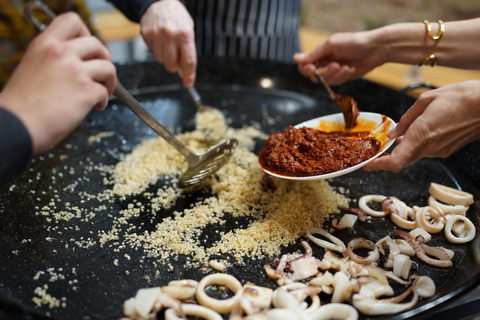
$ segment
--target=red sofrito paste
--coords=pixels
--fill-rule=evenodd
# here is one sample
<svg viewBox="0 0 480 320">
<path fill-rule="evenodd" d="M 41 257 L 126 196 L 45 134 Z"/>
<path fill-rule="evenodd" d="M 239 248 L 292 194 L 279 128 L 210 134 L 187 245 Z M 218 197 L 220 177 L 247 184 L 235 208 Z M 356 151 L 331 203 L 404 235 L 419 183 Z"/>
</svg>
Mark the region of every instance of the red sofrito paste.
<svg viewBox="0 0 480 320">
<path fill-rule="evenodd" d="M 288 176 L 309 176 L 325 174 L 345 169 L 358 164 L 376 155 L 382 145 L 376 138 L 369 136 L 370 131 L 354 132 L 324 132 L 316 129 L 304 127 L 298 129 L 290 125 L 288 129 L 282 132 L 271 134 L 260 154 L 259 159 L 260 166 L 265 169 L 273 173 Z"/>
</svg>

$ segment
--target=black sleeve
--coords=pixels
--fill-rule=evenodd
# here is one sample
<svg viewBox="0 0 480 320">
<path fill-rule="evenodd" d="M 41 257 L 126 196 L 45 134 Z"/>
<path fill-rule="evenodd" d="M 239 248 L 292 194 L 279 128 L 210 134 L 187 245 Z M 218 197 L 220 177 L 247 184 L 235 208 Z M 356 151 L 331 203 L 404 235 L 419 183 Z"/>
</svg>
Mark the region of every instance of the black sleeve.
<svg viewBox="0 0 480 320">
<path fill-rule="evenodd" d="M 159 0 L 106 0 L 111 3 L 116 7 L 129 19 L 134 22 L 138 23 L 143 15 L 150 5 Z M 182 0 L 181 2 L 185 5 L 185 2 Z"/>
<path fill-rule="evenodd" d="M 33 155 L 33 146 L 31 136 L 19 118 L 0 106 L 0 185 L 5 185 L 15 176 L 23 172 L 28 165 Z"/>
</svg>

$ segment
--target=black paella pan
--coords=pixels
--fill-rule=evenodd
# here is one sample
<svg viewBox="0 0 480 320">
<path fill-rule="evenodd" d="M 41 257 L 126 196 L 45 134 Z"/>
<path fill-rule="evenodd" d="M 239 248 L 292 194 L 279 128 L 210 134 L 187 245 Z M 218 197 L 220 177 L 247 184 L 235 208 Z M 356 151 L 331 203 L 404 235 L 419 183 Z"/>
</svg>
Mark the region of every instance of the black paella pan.
<svg viewBox="0 0 480 320">
<path fill-rule="evenodd" d="M 94 112 L 63 142 L 46 154 L 35 158 L 25 174 L 0 190 L 0 304 L 5 313 L 20 319 L 117 319 L 121 317 L 123 301 L 133 296 L 139 288 L 165 284 L 172 279 L 185 278 L 199 279 L 205 275 L 205 270 L 185 268 L 183 258 L 171 262 L 173 268 L 153 277 L 152 261 L 138 261 L 140 253 L 129 249 L 119 252 L 98 243 L 98 231 L 110 228 L 108 215 L 116 215 L 127 203 L 118 199 L 107 201 L 101 199 L 85 202 L 79 201 L 79 192 L 99 193 L 105 189 L 104 179 L 108 179 L 110 172 L 101 169 L 118 162 L 121 154 L 127 154 L 142 140 L 156 135 L 116 100 L 111 100 L 108 109 L 102 113 Z M 290 124 L 296 124 L 311 118 L 338 112 L 338 108 L 329 98 L 326 92 L 299 74 L 296 66 L 256 61 L 235 61 L 220 59 L 200 59 L 199 64 L 197 87 L 205 103 L 221 109 L 234 127 L 252 124 L 269 133 L 282 131 Z M 423 159 L 399 173 L 359 171 L 331 180 L 333 186 L 349 188 L 352 199 L 371 193 L 397 196 L 408 203 L 426 203 L 429 183 L 433 181 L 473 193 L 476 200 L 467 213 L 479 230 L 480 190 L 480 141 L 476 141 L 446 159 Z M 168 73 L 157 63 L 148 62 L 118 66 L 118 74 L 121 81 L 162 124 L 178 132 L 193 130 L 196 108 L 176 76 Z M 421 267 L 421 273 L 431 276 L 437 284 L 437 292 L 433 298 L 422 300 L 413 310 L 381 319 L 422 319 L 438 315 L 443 303 L 462 296 L 480 283 L 480 240 L 478 236 L 468 245 L 448 245 L 455 253 L 454 267 L 447 270 L 431 267 Z M 336 88 L 337 92 L 353 95 L 361 110 L 382 113 L 397 121 L 414 101 L 410 97 L 364 80 L 359 80 Z M 276 287 L 264 274 L 263 265 L 272 262 L 270 258 L 248 262 L 246 266 L 233 265 L 226 270 L 244 282 L 249 281 L 262 285 Z M 89 219 L 54 222 L 41 213 L 44 206 L 52 205 L 52 201 L 58 210 L 75 207 L 95 214 Z M 383 230 L 393 227 L 379 223 L 355 229 L 354 235 L 380 239 Z M 56 299 L 59 307 L 49 308 L 46 302 L 37 307 L 31 299 L 44 291 Z M 177 204 L 176 210 L 188 207 L 204 195 L 194 194 Z M 114 132 L 113 136 L 88 143 L 87 139 L 101 132 Z M 138 223 L 149 229 L 150 218 L 140 216 Z M 289 252 L 301 248 L 298 244 L 283 250 Z M 152 190 L 167 182 L 160 180 Z M 271 87 L 263 88 L 261 84 L 270 83 Z M 257 154 L 263 144 L 258 141 Z"/>
</svg>

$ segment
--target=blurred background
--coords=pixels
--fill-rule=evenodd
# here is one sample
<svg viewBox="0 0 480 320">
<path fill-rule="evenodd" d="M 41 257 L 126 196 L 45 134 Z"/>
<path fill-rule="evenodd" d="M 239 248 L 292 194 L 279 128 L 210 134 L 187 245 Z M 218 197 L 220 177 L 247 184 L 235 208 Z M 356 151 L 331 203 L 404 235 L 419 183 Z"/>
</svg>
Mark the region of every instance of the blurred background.
<svg viewBox="0 0 480 320">
<path fill-rule="evenodd" d="M 379 0 L 302 0 L 300 36 L 302 51 L 310 51 L 320 42 L 334 32 L 367 30 L 398 22 L 421 22 L 426 19 L 433 22 L 441 19 L 445 21 L 458 20 L 480 17 L 480 1 L 476 0 L 391 0 L 387 1 Z M 121 64 L 133 61 L 144 61 L 152 58 L 140 34 L 140 29 L 138 25 L 129 21 L 106 0 L 84 0 L 92 13 L 91 21 L 97 29 L 111 52 L 115 63 Z M 421 85 L 437 87 L 456 82 L 468 80 L 480 80 L 480 71 L 454 69 L 436 66 L 435 67 L 425 66 L 421 67 L 396 64 L 391 63 L 383 66 L 367 74 L 364 78 L 398 90 L 420 86 L 420 89 L 408 89 L 408 94 L 415 96 L 426 90 Z"/>
<path fill-rule="evenodd" d="M 302 0 L 303 6 L 303 14 L 302 12 L 303 25 L 310 28 L 328 32 L 355 31 L 371 29 L 398 22 L 417 22 L 425 20 L 436 21 L 440 19 L 445 21 L 475 18 L 480 16 L 480 1 L 476 0 L 391 0 L 387 1 L 377 0 L 364 0 L 360 1 L 352 0 L 344 0 L 340 1 L 330 0 Z"/>
</svg>

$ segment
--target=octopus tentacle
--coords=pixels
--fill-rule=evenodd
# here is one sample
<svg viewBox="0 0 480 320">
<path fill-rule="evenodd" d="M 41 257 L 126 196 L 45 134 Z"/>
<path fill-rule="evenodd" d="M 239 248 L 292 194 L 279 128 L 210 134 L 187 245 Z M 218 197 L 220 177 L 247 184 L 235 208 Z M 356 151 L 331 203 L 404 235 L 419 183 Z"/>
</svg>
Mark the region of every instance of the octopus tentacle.
<svg viewBox="0 0 480 320">
<path fill-rule="evenodd" d="M 341 208 L 342 211 L 345 211 L 349 213 L 356 214 L 359 218 L 359 220 L 363 222 L 364 221 L 366 220 L 367 214 L 366 212 L 359 208 L 355 208 L 349 207 L 347 208 Z"/>
<path fill-rule="evenodd" d="M 431 265 L 441 267 L 451 267 L 452 265 L 452 261 L 450 260 L 439 260 L 428 257 L 424 250 L 420 245 L 419 243 L 418 243 L 406 233 L 402 231 L 398 231 L 394 233 L 395 238 L 400 238 L 406 241 L 413 248 L 415 252 L 417 257 L 424 262 Z"/>
</svg>

